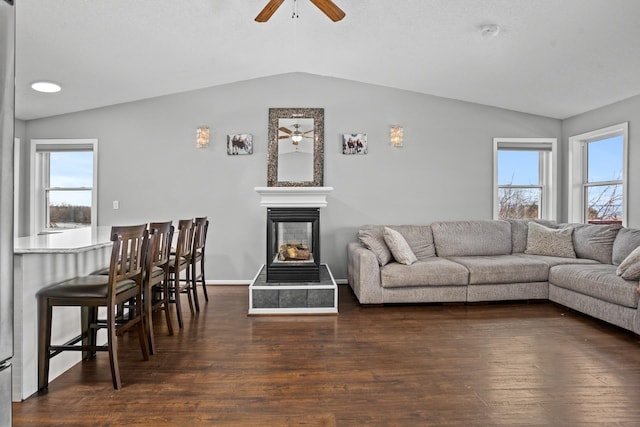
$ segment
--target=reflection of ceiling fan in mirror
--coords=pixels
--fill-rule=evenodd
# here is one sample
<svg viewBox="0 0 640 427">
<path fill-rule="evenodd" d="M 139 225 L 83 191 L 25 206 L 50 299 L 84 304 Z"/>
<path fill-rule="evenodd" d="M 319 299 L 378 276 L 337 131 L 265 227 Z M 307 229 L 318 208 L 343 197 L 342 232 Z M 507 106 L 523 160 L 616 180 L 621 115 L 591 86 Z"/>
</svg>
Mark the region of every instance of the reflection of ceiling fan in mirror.
<svg viewBox="0 0 640 427">
<path fill-rule="evenodd" d="M 332 0 L 309 0 L 334 22 L 339 21 L 345 17 L 345 12 L 340 9 Z M 258 22 L 267 22 L 271 17 L 284 1 L 285 0 L 270 0 L 254 20 Z"/>
<path fill-rule="evenodd" d="M 293 145 L 297 145 L 301 142 L 303 138 L 312 138 L 312 136 L 306 134 L 313 132 L 313 129 L 303 132 L 300 129 L 301 125 L 297 123 L 293 124 L 294 132 L 285 127 L 280 127 L 277 129 L 287 135 L 282 135 L 277 139 L 282 139 L 291 138 Z"/>
</svg>

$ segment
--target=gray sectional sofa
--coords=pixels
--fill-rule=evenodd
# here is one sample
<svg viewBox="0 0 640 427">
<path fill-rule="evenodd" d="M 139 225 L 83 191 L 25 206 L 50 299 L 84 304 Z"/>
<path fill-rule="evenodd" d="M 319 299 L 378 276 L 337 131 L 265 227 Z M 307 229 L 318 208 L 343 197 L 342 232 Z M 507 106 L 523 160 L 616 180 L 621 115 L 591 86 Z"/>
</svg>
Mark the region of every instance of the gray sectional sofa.
<svg viewBox="0 0 640 427">
<path fill-rule="evenodd" d="M 488 221 L 453 221 L 435 222 L 429 225 L 411 225 L 393 226 L 369 225 L 359 228 L 359 242 L 348 243 L 348 281 L 361 304 L 455 302 L 547 299 L 640 334 L 639 294 L 638 290 L 640 230 L 611 225 L 563 224 L 539 220 Z"/>
</svg>

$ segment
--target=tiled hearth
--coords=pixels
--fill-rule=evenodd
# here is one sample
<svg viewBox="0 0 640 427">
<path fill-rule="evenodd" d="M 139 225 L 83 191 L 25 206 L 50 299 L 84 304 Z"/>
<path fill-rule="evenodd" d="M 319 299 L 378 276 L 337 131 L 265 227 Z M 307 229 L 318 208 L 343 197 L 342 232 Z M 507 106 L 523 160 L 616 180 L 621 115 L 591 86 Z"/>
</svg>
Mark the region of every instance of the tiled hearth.
<svg viewBox="0 0 640 427">
<path fill-rule="evenodd" d="M 249 314 L 334 314 L 338 312 L 337 305 L 338 301 L 337 286 L 329 268 L 324 263 L 320 267 L 320 282 L 280 283 L 266 282 L 266 268 L 262 267 L 250 286 L 249 299 Z"/>
</svg>

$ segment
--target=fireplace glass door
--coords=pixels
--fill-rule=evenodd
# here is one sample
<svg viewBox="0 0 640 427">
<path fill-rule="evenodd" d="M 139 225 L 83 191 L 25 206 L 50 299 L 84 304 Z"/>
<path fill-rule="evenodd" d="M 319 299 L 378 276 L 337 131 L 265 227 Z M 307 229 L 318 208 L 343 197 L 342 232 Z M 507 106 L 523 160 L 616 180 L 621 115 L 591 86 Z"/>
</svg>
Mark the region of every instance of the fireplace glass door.
<svg viewBox="0 0 640 427">
<path fill-rule="evenodd" d="M 267 215 L 267 282 L 319 282 L 320 251 L 319 238 L 319 208 L 269 208 Z"/>
</svg>

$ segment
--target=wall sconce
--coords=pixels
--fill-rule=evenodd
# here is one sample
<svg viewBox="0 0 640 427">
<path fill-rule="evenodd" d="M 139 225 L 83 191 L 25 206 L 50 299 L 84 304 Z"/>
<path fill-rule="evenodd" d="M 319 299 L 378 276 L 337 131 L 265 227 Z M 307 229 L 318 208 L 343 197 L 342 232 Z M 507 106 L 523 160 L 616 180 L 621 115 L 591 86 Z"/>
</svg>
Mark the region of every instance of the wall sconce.
<svg viewBox="0 0 640 427">
<path fill-rule="evenodd" d="M 390 143 L 392 147 L 403 147 L 403 127 L 399 125 L 393 125 L 390 129 Z"/>
<path fill-rule="evenodd" d="M 198 148 L 205 148 L 209 145 L 210 137 L 210 130 L 208 126 L 201 126 L 197 128 L 196 139 L 196 144 Z"/>
</svg>

